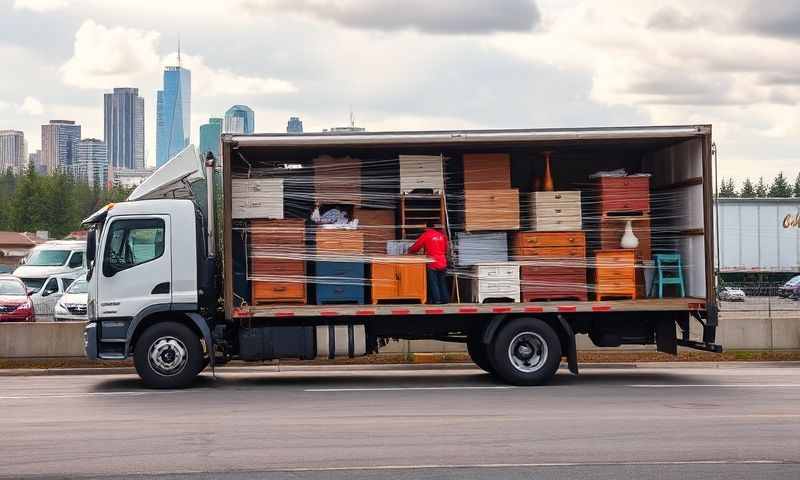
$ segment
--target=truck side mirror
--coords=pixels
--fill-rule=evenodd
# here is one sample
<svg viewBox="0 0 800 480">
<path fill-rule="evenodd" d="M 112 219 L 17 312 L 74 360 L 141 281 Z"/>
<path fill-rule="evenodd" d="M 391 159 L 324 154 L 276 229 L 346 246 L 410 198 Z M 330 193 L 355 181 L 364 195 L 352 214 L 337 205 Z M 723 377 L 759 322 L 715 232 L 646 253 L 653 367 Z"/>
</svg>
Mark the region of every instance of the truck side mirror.
<svg viewBox="0 0 800 480">
<path fill-rule="evenodd" d="M 86 255 L 87 265 L 91 264 L 94 262 L 96 254 L 96 229 L 92 229 L 88 231 L 86 242 Z"/>
</svg>

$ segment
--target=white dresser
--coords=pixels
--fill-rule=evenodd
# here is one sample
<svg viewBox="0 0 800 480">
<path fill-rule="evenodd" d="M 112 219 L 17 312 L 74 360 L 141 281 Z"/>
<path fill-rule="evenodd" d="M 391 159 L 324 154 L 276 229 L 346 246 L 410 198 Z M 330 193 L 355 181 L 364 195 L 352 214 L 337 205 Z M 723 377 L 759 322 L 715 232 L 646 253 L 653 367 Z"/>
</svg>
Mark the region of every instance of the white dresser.
<svg viewBox="0 0 800 480">
<path fill-rule="evenodd" d="M 481 263 L 477 264 L 472 267 L 472 299 L 474 303 L 483 303 L 486 299 L 499 300 L 507 299 L 519 303 L 521 299 L 520 290 L 520 265 L 512 262 L 500 262 L 498 263 Z"/>
<path fill-rule="evenodd" d="M 277 178 L 269 178 L 265 179 L 232 179 L 232 218 L 237 219 L 284 219 L 284 190 L 283 179 Z"/>
<path fill-rule="evenodd" d="M 400 173 L 400 192 L 405 194 L 410 193 L 416 189 L 429 189 L 436 193 L 441 193 L 444 189 L 442 156 L 406 155 L 399 155 Z"/>
<path fill-rule="evenodd" d="M 535 231 L 577 231 L 582 230 L 581 191 L 554 191 L 552 192 L 533 192 L 529 194 L 526 211 L 530 230 Z"/>
</svg>

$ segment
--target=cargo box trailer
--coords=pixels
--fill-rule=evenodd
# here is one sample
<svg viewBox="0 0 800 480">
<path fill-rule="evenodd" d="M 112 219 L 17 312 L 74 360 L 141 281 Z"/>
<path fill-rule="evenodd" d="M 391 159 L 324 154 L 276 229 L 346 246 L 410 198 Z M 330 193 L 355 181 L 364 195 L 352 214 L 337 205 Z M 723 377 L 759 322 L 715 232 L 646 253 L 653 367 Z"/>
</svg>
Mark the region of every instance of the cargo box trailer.
<svg viewBox="0 0 800 480">
<path fill-rule="evenodd" d="M 84 335 L 89 359 L 133 358 L 138 372 L 148 386 L 185 387 L 207 366 L 234 360 L 342 358 L 373 354 L 395 339 L 430 339 L 464 343 L 477 366 L 513 385 L 543 385 L 554 375 L 564 357 L 571 372 L 578 373 L 574 335 L 584 333 L 597 345 L 655 344 L 660 351 L 676 354 L 678 346 L 717 352 L 712 198 L 711 125 L 684 126 L 464 131 L 222 135 L 220 160 L 205 154 L 205 170 L 193 148 L 187 148 L 138 188 L 126 202 L 106 207 L 85 220 L 92 229 L 86 243 L 89 260 L 89 321 Z M 409 249 L 426 230 L 446 244 L 446 259 L 434 256 L 427 242 Z M 701 323 L 702 341 L 688 337 L 692 320 Z M 205 175 L 204 195 L 192 188 Z M 215 181 L 215 165 L 222 163 L 221 182 Z"/>
</svg>

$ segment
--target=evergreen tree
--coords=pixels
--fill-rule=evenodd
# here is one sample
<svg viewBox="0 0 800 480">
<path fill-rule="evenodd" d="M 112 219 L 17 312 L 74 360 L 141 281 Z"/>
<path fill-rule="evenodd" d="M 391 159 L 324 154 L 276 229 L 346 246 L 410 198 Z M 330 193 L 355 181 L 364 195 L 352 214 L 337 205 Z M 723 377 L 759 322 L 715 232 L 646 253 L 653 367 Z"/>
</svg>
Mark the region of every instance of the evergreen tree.
<svg viewBox="0 0 800 480">
<path fill-rule="evenodd" d="M 740 197 L 743 198 L 756 198 L 756 191 L 754 186 L 749 178 L 746 178 L 742 186 Z"/>
<path fill-rule="evenodd" d="M 722 178 L 720 187 L 719 192 L 719 198 L 725 198 L 736 197 L 737 195 L 734 183 L 732 178 L 726 181 L 725 178 Z"/>
<path fill-rule="evenodd" d="M 800 198 L 800 173 L 798 173 L 798 174 L 795 181 L 793 189 L 793 194 L 795 198 Z"/>
<path fill-rule="evenodd" d="M 769 189 L 768 196 L 774 198 L 788 198 L 792 196 L 792 187 L 784 176 L 782 172 L 778 172 L 780 173 L 776 176 Z"/>
<path fill-rule="evenodd" d="M 21 232 L 26 231 L 34 231 L 40 228 L 43 224 L 38 206 L 41 189 L 41 180 L 32 163 L 30 163 L 27 168 L 24 175 L 17 179 L 16 183 L 16 187 L 11 205 L 11 214 L 10 225 L 13 230 Z"/>
<path fill-rule="evenodd" d="M 759 198 L 766 198 L 768 195 L 769 189 L 768 185 L 764 181 L 763 176 L 760 176 L 755 188 L 755 196 Z"/>
</svg>

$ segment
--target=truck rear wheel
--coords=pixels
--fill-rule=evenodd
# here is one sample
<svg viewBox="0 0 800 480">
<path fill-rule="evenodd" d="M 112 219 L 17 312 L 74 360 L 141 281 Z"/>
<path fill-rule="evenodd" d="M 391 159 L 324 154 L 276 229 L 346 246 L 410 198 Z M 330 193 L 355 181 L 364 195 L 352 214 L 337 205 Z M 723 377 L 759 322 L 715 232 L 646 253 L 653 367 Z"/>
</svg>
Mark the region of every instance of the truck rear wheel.
<svg viewBox="0 0 800 480">
<path fill-rule="evenodd" d="M 540 385 L 548 382 L 558 369 L 561 358 L 561 347 L 559 339 L 555 332 L 546 322 L 536 319 L 524 318 L 510 321 L 496 334 L 488 349 L 489 359 L 496 375 L 505 382 L 515 385 L 525 386 Z"/>
<path fill-rule="evenodd" d="M 155 388 L 182 388 L 190 385 L 203 368 L 203 355 L 200 339 L 188 326 L 175 322 L 163 322 L 154 324 L 146 329 L 139 338 L 135 346 L 134 361 L 137 372 L 147 386 Z"/>
<path fill-rule="evenodd" d="M 475 338 L 469 337 L 467 343 L 467 348 L 469 355 L 474 363 L 480 368 L 490 374 L 494 374 L 494 371 L 489 360 L 488 351 L 488 346 L 484 343 L 480 337 Z"/>
</svg>

